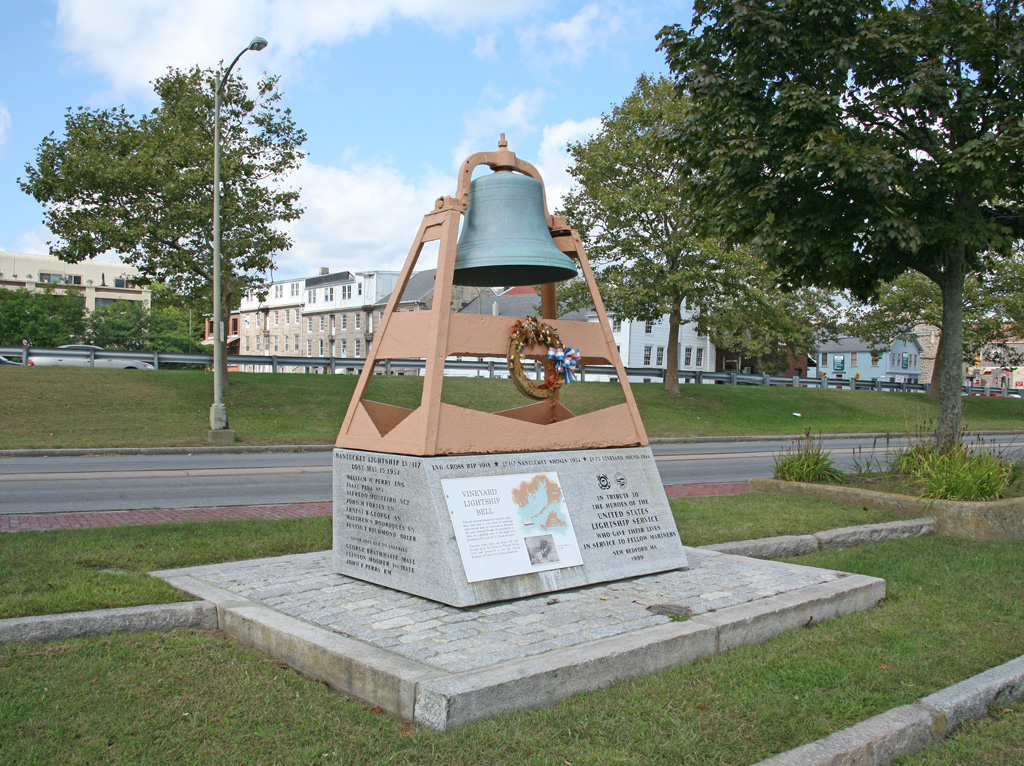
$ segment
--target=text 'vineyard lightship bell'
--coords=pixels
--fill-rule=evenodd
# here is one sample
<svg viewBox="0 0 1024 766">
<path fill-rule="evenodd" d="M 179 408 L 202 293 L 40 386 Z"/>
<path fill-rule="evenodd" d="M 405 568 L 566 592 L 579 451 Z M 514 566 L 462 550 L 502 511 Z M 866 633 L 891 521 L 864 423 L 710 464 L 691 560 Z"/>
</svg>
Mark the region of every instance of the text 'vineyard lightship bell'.
<svg viewBox="0 0 1024 766">
<path fill-rule="evenodd" d="M 475 179 L 470 183 L 468 202 L 462 229 L 457 245 L 454 269 L 454 283 L 459 285 L 491 286 L 537 285 L 566 280 L 578 276 L 574 262 L 556 246 L 548 229 L 542 186 L 537 179 L 516 172 L 500 171 Z"/>
</svg>

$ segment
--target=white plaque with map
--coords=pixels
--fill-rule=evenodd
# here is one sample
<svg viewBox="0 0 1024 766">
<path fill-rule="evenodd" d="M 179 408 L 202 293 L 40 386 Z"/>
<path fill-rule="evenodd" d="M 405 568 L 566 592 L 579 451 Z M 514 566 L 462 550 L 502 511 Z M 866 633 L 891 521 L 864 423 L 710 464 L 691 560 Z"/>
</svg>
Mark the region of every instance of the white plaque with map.
<svg viewBox="0 0 1024 766">
<path fill-rule="evenodd" d="M 583 565 L 582 558 L 556 472 L 543 472 L 441 480 L 466 576 L 469 583 Z"/>
</svg>

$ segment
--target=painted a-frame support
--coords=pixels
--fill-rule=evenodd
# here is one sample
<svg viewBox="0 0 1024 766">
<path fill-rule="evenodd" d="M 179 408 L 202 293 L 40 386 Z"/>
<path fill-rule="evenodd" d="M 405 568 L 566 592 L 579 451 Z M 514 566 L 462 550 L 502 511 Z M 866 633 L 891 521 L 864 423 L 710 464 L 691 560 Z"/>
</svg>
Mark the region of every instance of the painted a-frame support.
<svg viewBox="0 0 1024 766">
<path fill-rule="evenodd" d="M 543 181 L 535 168 L 506 149 L 502 140 L 498 151 L 472 154 L 460 169 L 457 197 L 439 197 L 434 210 L 425 215 L 380 322 L 336 442 L 338 448 L 418 456 L 497 453 L 638 446 L 648 445 L 646 433 L 623 367 L 600 294 L 578 232 L 569 227 L 564 217 L 547 215 L 548 226 L 557 248 L 577 261 L 596 310 L 597 323 L 556 319 L 555 284 L 540 285 L 543 321 L 558 330 L 563 343 L 581 349 L 581 363 L 614 366 L 625 402 L 580 416 L 573 415 L 556 397 L 498 413 L 485 413 L 441 402 L 445 359 L 451 356 L 504 357 L 516 317 L 464 314 L 450 311 L 460 218 L 467 208 L 472 169 L 483 164 L 496 170 L 520 172 Z M 365 399 L 376 365 L 386 359 L 424 358 L 425 376 L 420 405 L 414 410 Z M 432 307 L 426 311 L 400 312 L 396 310 L 426 242 L 440 241 Z M 547 348 L 533 347 L 524 350 L 524 357 L 546 358 Z"/>
</svg>

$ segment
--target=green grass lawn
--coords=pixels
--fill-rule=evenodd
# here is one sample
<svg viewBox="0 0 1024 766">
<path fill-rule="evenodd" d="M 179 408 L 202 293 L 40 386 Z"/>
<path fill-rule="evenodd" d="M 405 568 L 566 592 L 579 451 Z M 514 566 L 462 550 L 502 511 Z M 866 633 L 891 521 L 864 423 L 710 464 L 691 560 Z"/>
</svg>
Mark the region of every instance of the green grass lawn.
<svg viewBox="0 0 1024 766">
<path fill-rule="evenodd" d="M 430 764 L 680 764 L 730 766 L 749 763 L 815 739 L 942 688 L 1024 653 L 1024 603 L 1019 594 L 1024 571 L 1024 542 L 983 543 L 934 536 L 815 554 L 798 559 L 800 563 L 883 577 L 888 582 L 888 598 L 876 608 L 785 634 L 770 642 L 578 696 L 544 710 L 516 712 L 445 734 L 418 729 L 329 690 L 218 634 L 189 631 L 82 639 L 50 644 L 19 644 L 0 648 L 0 762 L 31 766 L 42 764 Z M 1000 742 L 1012 744 L 1015 733 L 997 733 Z"/>
<path fill-rule="evenodd" d="M 96 370 L 60 367 L 23 368 L 8 366 L 0 368 L 0 449 L 31 448 L 75 448 L 203 445 L 212 397 L 212 373 L 194 370 Z M 667 394 L 659 383 L 633 385 L 633 390 L 650 437 L 798 434 L 806 428 L 815 433 L 887 432 L 901 434 L 935 423 L 936 402 L 921 394 L 713 385 L 685 385 L 679 395 Z M 335 441 L 356 381 L 355 375 L 324 375 L 232 373 L 225 394 L 231 424 L 241 444 L 329 444 Z M 528 403 L 508 381 L 472 378 L 447 378 L 443 387 L 442 400 L 462 406 L 493 411 Z M 964 428 L 971 430 L 1018 430 L 1024 428 L 1024 400 L 973 397 L 964 399 Z M 579 415 L 623 401 L 617 384 L 575 383 L 565 391 L 564 403 Z M 370 397 L 404 406 L 418 405 L 423 378 L 377 376 L 370 389 Z"/>
<path fill-rule="evenodd" d="M 332 545 L 330 517 L 266 521 L 255 520 L 152 525 L 5 534 L 0 536 L 0 618 L 171 602 L 189 598 L 160 580 L 146 575 L 148 571 L 329 549 Z M 802 534 L 844 526 L 901 518 L 891 513 L 834 503 L 761 494 L 693 499 L 672 499 L 671 504 L 683 543 L 691 546 L 782 534 Z"/>
</svg>

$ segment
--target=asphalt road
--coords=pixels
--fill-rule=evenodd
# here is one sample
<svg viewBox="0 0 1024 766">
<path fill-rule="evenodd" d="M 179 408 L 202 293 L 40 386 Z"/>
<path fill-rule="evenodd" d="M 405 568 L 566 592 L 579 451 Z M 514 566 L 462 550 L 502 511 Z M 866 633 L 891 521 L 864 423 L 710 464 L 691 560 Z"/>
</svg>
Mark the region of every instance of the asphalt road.
<svg viewBox="0 0 1024 766">
<path fill-rule="evenodd" d="M 25 514 L 297 503 L 331 500 L 332 487 L 330 451 L 239 454 L 183 454 L 152 456 L 22 457 L 0 457 L 0 514 Z M 791 441 L 733 441 L 652 445 L 658 469 L 664 484 L 737 482 L 771 475 L 774 455 L 792 447 Z M 824 444 L 841 468 L 850 469 L 869 460 L 882 458 L 891 444 L 869 438 L 827 439 Z M 1024 452 L 1024 436 L 1018 439 L 1003 437 L 987 440 L 1009 452 Z"/>
</svg>

